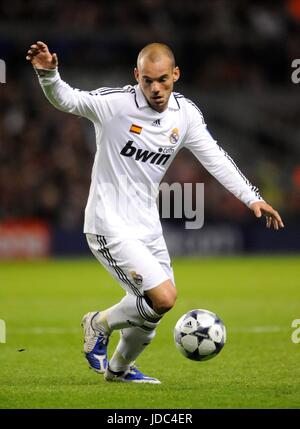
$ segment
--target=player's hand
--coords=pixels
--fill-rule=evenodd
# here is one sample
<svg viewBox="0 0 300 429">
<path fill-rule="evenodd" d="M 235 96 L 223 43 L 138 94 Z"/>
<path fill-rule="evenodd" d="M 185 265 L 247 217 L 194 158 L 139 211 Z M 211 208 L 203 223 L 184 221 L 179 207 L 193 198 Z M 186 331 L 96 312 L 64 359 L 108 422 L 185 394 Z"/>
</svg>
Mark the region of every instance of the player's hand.
<svg viewBox="0 0 300 429">
<path fill-rule="evenodd" d="M 31 46 L 27 53 L 26 59 L 31 62 L 34 67 L 38 69 L 55 69 L 58 65 L 58 61 L 56 53 L 50 54 L 48 47 L 44 42 L 39 41 L 32 45 Z"/>
<path fill-rule="evenodd" d="M 262 215 L 266 216 L 266 227 L 269 228 L 273 227 L 274 229 L 279 230 L 280 228 L 284 228 L 284 225 L 280 216 L 278 212 L 271 206 L 265 202 L 263 201 L 260 201 L 253 203 L 250 206 L 251 211 L 252 210 L 257 218 L 260 218 Z"/>
</svg>

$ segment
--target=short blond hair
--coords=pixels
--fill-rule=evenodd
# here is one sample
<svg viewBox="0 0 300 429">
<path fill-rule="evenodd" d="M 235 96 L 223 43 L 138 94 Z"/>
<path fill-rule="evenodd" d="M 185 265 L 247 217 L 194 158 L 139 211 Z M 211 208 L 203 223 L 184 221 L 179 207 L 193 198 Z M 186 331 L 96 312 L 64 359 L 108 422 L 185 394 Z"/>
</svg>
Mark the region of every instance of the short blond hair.
<svg viewBox="0 0 300 429">
<path fill-rule="evenodd" d="M 137 65 L 138 67 L 142 59 L 146 58 L 150 60 L 151 62 L 155 62 L 160 61 L 162 57 L 166 56 L 170 59 L 173 69 L 175 66 L 175 58 L 173 52 L 170 47 L 164 44 L 160 43 L 153 43 L 146 45 L 139 53 L 137 60 Z"/>
</svg>

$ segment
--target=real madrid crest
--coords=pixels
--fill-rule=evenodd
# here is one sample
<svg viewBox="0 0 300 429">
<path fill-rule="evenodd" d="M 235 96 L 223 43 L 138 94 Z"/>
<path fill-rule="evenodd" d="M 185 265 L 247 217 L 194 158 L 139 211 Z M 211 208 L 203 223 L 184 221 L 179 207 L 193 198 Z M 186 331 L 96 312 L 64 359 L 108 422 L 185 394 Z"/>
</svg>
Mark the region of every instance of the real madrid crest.
<svg viewBox="0 0 300 429">
<path fill-rule="evenodd" d="M 138 274 L 135 271 L 130 273 L 133 280 L 137 285 L 141 285 L 143 281 L 143 279 L 142 275 Z"/>
<path fill-rule="evenodd" d="M 176 144 L 178 142 L 179 138 L 179 132 L 178 128 L 174 128 L 171 133 L 169 137 L 169 139 L 172 144 Z"/>
</svg>

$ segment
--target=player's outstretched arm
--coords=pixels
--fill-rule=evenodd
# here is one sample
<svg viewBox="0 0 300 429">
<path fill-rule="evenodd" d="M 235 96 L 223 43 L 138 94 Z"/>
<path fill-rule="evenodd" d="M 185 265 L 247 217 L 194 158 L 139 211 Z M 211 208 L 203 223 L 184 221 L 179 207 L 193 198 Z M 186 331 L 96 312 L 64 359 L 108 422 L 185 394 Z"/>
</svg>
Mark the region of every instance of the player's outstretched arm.
<svg viewBox="0 0 300 429">
<path fill-rule="evenodd" d="M 263 215 L 267 216 L 266 217 L 266 224 L 267 228 L 271 228 L 273 225 L 273 228 L 277 230 L 281 228 L 284 228 L 284 225 L 280 216 L 278 212 L 271 206 L 265 202 L 263 201 L 258 201 L 258 202 L 251 203 L 250 208 L 254 213 L 257 218 L 259 218 Z"/>
<path fill-rule="evenodd" d="M 43 69 L 50 70 L 55 69 L 58 65 L 58 61 L 56 53 L 51 54 L 49 51 L 48 46 L 44 43 L 40 41 L 37 41 L 36 44 L 31 45 L 31 46 L 27 53 L 26 59 L 31 62 L 32 65 L 37 69 Z"/>
<path fill-rule="evenodd" d="M 31 62 L 39 78 L 40 84 L 45 95 L 52 105 L 62 111 L 85 117 L 94 122 L 101 119 L 101 115 L 102 113 L 100 103 L 96 103 L 95 97 L 92 96 L 89 92 L 76 90 L 61 79 L 57 68 L 58 64 L 58 61 L 56 53 L 51 53 L 45 43 L 41 41 L 38 41 L 34 44 L 32 44 L 26 55 L 26 59 Z"/>
</svg>

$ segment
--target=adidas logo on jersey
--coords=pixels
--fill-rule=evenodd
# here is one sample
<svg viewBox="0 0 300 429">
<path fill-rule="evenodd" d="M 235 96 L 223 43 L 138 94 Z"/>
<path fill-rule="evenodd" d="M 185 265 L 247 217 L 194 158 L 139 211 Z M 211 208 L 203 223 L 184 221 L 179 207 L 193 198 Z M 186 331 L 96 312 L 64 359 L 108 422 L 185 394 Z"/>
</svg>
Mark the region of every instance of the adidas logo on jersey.
<svg viewBox="0 0 300 429">
<path fill-rule="evenodd" d="M 170 158 L 171 154 L 167 153 L 162 153 L 164 149 L 160 148 L 159 147 L 158 152 L 153 152 L 146 150 L 141 149 L 137 149 L 133 144 L 134 142 L 130 140 L 129 140 L 123 148 L 120 153 L 122 155 L 126 157 L 133 157 L 135 160 L 143 162 L 149 162 L 152 164 L 161 165 L 165 165 L 169 158 Z"/>
<path fill-rule="evenodd" d="M 153 121 L 151 125 L 156 127 L 160 127 L 161 126 L 161 122 L 160 121 L 162 120 L 158 119 L 154 121 Z"/>
</svg>

